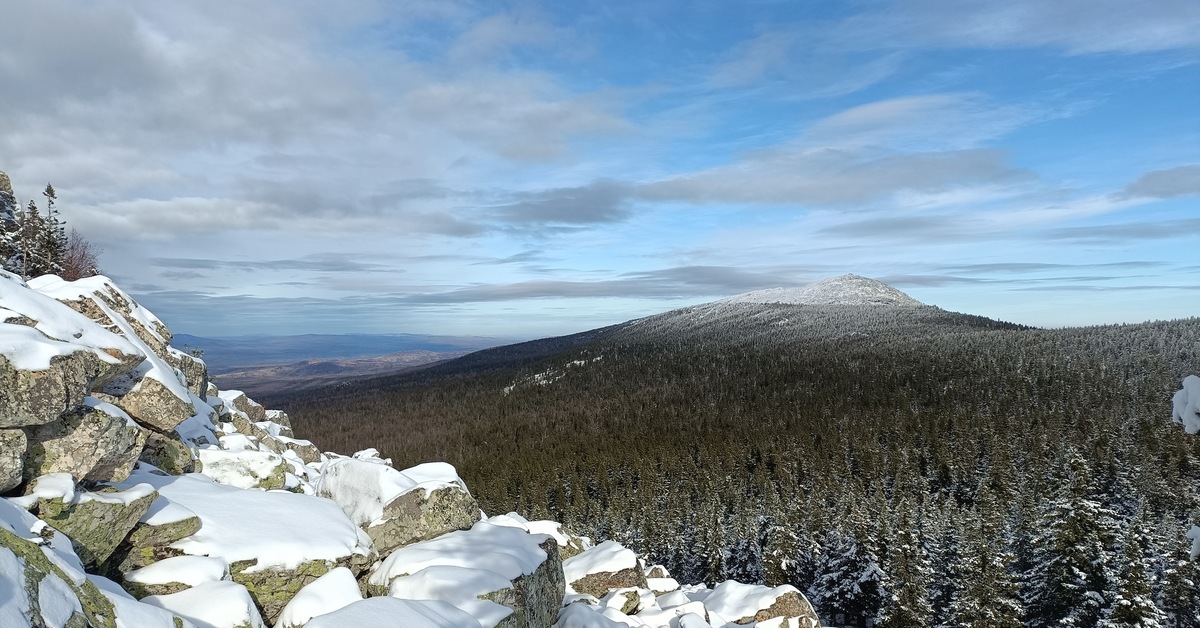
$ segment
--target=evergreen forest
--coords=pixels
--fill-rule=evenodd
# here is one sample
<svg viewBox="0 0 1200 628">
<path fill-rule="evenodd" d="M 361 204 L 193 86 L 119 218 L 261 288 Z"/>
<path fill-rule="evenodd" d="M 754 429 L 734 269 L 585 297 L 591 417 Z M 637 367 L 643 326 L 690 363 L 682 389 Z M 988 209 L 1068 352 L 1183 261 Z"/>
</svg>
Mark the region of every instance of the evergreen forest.
<svg viewBox="0 0 1200 628">
<path fill-rule="evenodd" d="M 596 540 L 615 539 L 667 567 L 680 581 L 791 583 L 807 593 L 828 626 L 1200 626 L 1200 564 L 1189 559 L 1188 528 L 1199 512 L 1200 441 L 1171 422 L 1171 397 L 1183 376 L 1200 371 L 1200 319 L 1053 330 L 1030 328 L 931 308 L 718 304 L 685 309 L 587 333 L 484 351 L 418 372 L 266 398 L 323 448 L 348 451 L 375 445 L 400 468 L 434 459 L 454 463 L 486 511 L 554 519 Z"/>
</svg>

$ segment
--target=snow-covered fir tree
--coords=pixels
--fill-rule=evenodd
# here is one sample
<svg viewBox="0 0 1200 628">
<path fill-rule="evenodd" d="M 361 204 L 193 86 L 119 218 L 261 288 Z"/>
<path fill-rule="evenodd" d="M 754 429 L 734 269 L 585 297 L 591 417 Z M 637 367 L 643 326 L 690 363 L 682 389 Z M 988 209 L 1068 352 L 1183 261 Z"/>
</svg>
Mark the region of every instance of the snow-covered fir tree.
<svg viewBox="0 0 1200 628">
<path fill-rule="evenodd" d="M 1116 526 L 1112 512 L 1093 499 L 1094 488 L 1088 463 L 1078 451 L 1073 448 L 1067 451 L 1061 470 L 1060 482 L 1052 498 L 1042 510 L 1041 531 L 1034 539 L 1034 563 L 1026 578 L 1024 600 L 1027 607 L 1030 626 L 1096 626 L 1110 603 L 1105 597 L 1113 582 L 1108 551 L 1116 539 Z"/>
<path fill-rule="evenodd" d="M 861 522 L 856 525 L 851 521 L 852 530 L 833 530 L 826 536 L 818 568 L 818 576 L 810 593 L 810 600 L 827 623 L 842 626 L 869 628 L 878 624 L 886 607 L 891 600 L 885 584 L 887 577 L 880 564 L 880 558 L 871 548 L 874 540 Z"/>
<path fill-rule="evenodd" d="M 993 494 L 985 487 L 979 494 L 975 513 L 968 517 L 958 574 L 962 583 L 950 604 L 948 625 L 969 628 L 1020 628 L 1022 624 L 1022 609 L 1018 594 L 1018 585 L 1011 572 L 1015 557 L 1005 549 L 1003 515 Z"/>
</svg>

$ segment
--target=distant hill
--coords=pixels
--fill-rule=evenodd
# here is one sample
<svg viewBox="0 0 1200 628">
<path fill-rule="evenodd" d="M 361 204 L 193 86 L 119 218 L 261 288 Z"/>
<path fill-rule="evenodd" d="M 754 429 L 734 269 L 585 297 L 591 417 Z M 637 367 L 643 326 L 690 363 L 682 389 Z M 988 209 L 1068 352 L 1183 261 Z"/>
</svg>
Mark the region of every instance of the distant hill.
<svg viewBox="0 0 1200 628">
<path fill-rule="evenodd" d="M 201 337 L 176 333 L 171 344 L 182 349 L 200 349 L 210 371 L 217 374 L 250 367 L 291 364 L 307 360 L 344 360 L 418 351 L 454 354 L 460 354 L 509 342 L 505 339 L 469 336 L 441 336 L 410 334 L 377 335 L 373 334 L 315 334 L 280 336 L 253 335 L 226 337 Z"/>
<path fill-rule="evenodd" d="M 232 389 L 241 390 L 253 397 L 267 397 L 286 393 L 290 391 L 352 381 L 358 379 L 403 373 L 462 356 L 465 352 L 440 352 L 417 350 L 372 357 L 344 359 L 309 359 L 294 363 L 251 367 L 227 370 L 211 377 L 214 382 L 222 390 Z"/>
</svg>

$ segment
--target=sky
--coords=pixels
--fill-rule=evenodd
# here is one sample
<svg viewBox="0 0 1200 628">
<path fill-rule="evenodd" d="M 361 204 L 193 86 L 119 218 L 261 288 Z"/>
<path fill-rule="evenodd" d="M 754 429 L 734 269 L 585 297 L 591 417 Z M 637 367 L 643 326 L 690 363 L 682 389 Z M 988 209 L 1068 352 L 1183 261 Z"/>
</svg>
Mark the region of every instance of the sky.
<svg viewBox="0 0 1200 628">
<path fill-rule="evenodd" d="M 847 272 L 880 279 L 931 305 L 1015 322 L 1058 327 L 1200 316 L 1200 4 L 1194 0 L 821 0 L 496 2 L 447 0 L 263 0 L 240 2 L 157 0 L 0 0 L 0 169 L 10 173 L 19 200 L 36 199 L 53 182 L 64 219 L 102 249 L 101 269 L 177 332 L 209 336 L 317 333 L 416 333 L 531 338 L 575 332 L 760 288 L 796 286 Z"/>
</svg>

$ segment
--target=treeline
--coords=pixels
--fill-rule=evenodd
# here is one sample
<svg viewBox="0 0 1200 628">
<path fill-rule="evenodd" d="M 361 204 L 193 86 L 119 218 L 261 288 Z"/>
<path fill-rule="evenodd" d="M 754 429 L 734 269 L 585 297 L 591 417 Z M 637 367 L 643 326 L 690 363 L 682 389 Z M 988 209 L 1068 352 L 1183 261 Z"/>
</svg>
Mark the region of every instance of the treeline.
<svg viewBox="0 0 1200 628">
<path fill-rule="evenodd" d="M 57 192 L 51 184 L 47 184 L 42 193 L 45 200 L 44 214 L 32 198 L 25 206 L 18 203 L 12 190 L 8 176 L 0 171 L 0 268 L 26 278 L 55 273 L 68 281 L 98 274 L 98 250 L 74 228 L 67 232 L 66 224 L 57 208 Z"/>
<path fill-rule="evenodd" d="M 798 306 L 721 306 L 656 317 L 611 330 L 559 353 L 502 365 L 493 356 L 473 371 L 450 365 L 406 376 L 373 380 L 270 400 L 290 413 L 298 430 L 333 451 L 376 446 L 402 466 L 440 458 L 456 465 L 486 510 L 552 518 L 598 539 L 614 538 L 668 567 L 682 581 L 738 580 L 800 586 L 831 625 L 948 626 L 1146 625 L 1200 626 L 1200 577 L 1183 535 L 1199 502 L 1200 438 L 1188 437 L 1169 421 L 1171 396 L 1182 375 L 1200 370 L 1200 319 L 1066 330 L 1037 330 L 928 309 L 859 311 Z"/>
</svg>

